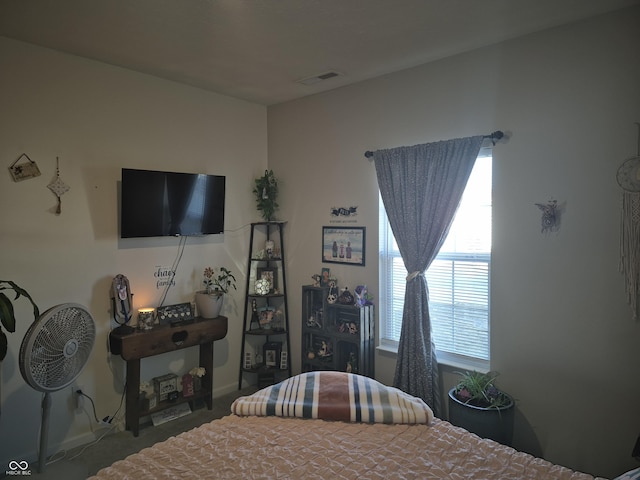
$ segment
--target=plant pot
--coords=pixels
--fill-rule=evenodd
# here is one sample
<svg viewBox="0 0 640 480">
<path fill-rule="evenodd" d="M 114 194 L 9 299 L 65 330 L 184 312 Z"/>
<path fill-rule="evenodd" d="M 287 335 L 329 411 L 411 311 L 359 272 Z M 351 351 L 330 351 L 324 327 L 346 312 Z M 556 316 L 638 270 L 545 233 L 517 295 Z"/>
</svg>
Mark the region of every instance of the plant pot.
<svg viewBox="0 0 640 480">
<path fill-rule="evenodd" d="M 224 294 L 219 292 L 214 292 L 208 293 L 205 291 L 201 291 L 195 293 L 195 300 L 198 316 L 203 318 L 210 319 L 217 318 L 219 315 L 222 307 Z"/>
<path fill-rule="evenodd" d="M 483 438 L 488 438 L 510 447 L 512 443 L 515 405 L 512 398 L 505 394 L 509 398 L 510 403 L 503 407 L 495 407 L 487 408 L 466 404 L 455 397 L 455 390 L 453 387 L 449 392 L 449 422 L 454 425 L 461 427 Z"/>
</svg>

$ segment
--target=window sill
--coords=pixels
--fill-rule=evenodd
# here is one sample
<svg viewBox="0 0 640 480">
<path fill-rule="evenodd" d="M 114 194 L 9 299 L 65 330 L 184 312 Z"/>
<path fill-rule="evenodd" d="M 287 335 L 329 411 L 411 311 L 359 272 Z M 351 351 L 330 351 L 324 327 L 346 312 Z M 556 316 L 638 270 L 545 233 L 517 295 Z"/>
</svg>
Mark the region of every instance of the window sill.
<svg viewBox="0 0 640 480">
<path fill-rule="evenodd" d="M 452 354 L 445 352 L 438 352 L 436 353 L 438 364 L 462 370 L 473 370 L 485 373 L 491 370 L 489 361 Z M 397 345 L 381 344 L 376 347 L 376 350 L 397 355 Z"/>
</svg>

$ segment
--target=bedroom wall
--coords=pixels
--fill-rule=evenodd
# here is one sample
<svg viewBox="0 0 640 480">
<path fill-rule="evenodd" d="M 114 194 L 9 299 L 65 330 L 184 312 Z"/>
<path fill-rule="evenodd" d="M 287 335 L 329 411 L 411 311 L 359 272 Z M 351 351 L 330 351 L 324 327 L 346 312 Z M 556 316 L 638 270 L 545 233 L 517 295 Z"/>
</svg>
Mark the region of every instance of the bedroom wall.
<svg viewBox="0 0 640 480">
<path fill-rule="evenodd" d="M 633 8 L 560 28 L 556 28 L 347 87 L 268 108 L 269 166 L 282 181 L 281 218 L 288 220 L 290 309 L 296 315 L 301 311 L 299 288 L 323 267 L 330 267 L 343 287 L 366 283 L 377 299 L 377 184 L 373 165 L 362 156 L 365 151 L 505 130 L 509 137 L 494 148 L 494 210 L 491 300 L 491 367 L 501 373 L 500 385 L 518 400 L 515 447 L 589 473 L 611 477 L 638 465 L 630 453 L 640 429 L 638 358 L 639 323 L 634 321 L 625 299 L 623 279 L 618 271 L 619 249 L 618 235 L 621 192 L 615 177 L 619 164 L 636 153 L 638 132 L 634 122 L 640 122 L 639 8 Z M 320 228 L 336 220 L 328 212 L 333 207 L 358 206 L 358 215 L 348 220 L 367 228 L 367 255 L 365 268 L 320 263 Z M 562 225 L 557 233 L 542 235 L 539 210 L 534 204 L 556 199 L 562 207 Z M 385 383 L 392 383 L 396 356 L 380 351 L 376 355 L 376 377 Z M 450 368 L 443 368 L 444 388 L 449 388 L 455 379 Z M 292 322 L 292 338 L 300 339 L 300 323 Z M 291 355 L 295 367 L 300 368 L 299 350 Z"/>
<path fill-rule="evenodd" d="M 259 220 L 251 192 L 254 178 L 262 174 L 267 165 L 266 114 L 265 107 L 0 37 L 0 157 L 4 166 L 0 178 L 0 278 L 13 280 L 28 290 L 43 310 L 59 303 L 76 302 L 89 308 L 97 324 L 97 338 L 90 360 L 77 382 L 95 401 L 99 418 L 116 413 L 123 389 L 124 363 L 119 357 L 111 358 L 106 346 L 110 324 L 109 290 L 113 276 L 121 272 L 129 278 L 136 308 L 159 305 L 165 287 L 158 287 L 157 267 L 170 269 L 180 254 L 176 238 L 118 240 L 118 184 L 122 167 L 192 172 L 227 175 L 226 234 L 188 240 L 165 304 L 189 302 L 200 285 L 203 266 L 226 266 L 234 271 L 243 292 L 249 222 Z M 18 369 L 19 346 L 32 319 L 27 302 L 17 302 L 18 330 L 9 336 L 9 352 L 1 367 L 0 466 L 11 460 L 35 460 L 39 432 L 41 395 L 26 385 Z M 242 293 L 234 292 L 226 298 L 223 313 L 230 318 L 228 336 L 214 345 L 214 396 L 237 389 L 241 332 Z M 70 387 L 52 394 L 49 451 L 93 440 L 93 415 L 88 402 L 86 413 L 75 414 Z M 182 373 L 197 365 L 197 348 L 143 360 L 141 378 L 146 379 L 169 372 Z M 6 169 L 23 151 L 39 165 L 42 175 L 15 184 Z M 56 199 L 46 187 L 55 177 L 55 156 L 60 156 L 61 179 L 72 188 L 62 198 L 62 214 L 54 215 Z"/>
</svg>

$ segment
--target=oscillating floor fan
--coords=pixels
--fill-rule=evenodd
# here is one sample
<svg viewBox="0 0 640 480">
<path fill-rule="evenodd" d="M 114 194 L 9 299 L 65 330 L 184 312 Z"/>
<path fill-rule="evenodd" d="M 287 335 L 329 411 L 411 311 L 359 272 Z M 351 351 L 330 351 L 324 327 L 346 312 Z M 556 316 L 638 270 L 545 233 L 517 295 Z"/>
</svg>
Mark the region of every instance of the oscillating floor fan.
<svg viewBox="0 0 640 480">
<path fill-rule="evenodd" d="M 83 306 L 71 302 L 52 307 L 43 313 L 29 328 L 20 346 L 19 367 L 24 380 L 33 388 L 43 393 L 38 468 L 39 473 L 43 471 L 46 462 L 49 412 L 51 404 L 50 393 L 60 390 L 69 385 L 78 377 L 88 360 L 95 341 L 95 323 L 91 315 Z"/>
</svg>

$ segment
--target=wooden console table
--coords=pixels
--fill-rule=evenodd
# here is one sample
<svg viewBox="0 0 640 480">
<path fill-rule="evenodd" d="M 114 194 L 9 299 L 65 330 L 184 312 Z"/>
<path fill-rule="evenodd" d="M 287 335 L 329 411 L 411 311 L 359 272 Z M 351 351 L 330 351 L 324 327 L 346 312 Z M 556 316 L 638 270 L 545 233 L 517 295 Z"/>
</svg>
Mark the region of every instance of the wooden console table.
<svg viewBox="0 0 640 480">
<path fill-rule="evenodd" d="M 193 322 L 174 326 L 168 325 L 159 325 L 149 330 L 134 330 L 130 333 L 123 333 L 113 329 L 109 336 L 111 354 L 119 355 L 127 362 L 126 373 L 126 429 L 131 430 L 136 437 L 139 433 L 139 418 L 145 415 L 149 415 L 180 403 L 189 402 L 193 409 L 193 401 L 200 398 L 204 399 L 208 409 L 212 410 L 212 398 L 213 342 L 226 337 L 228 326 L 228 319 L 222 316 L 212 319 L 196 318 Z M 202 379 L 202 389 L 194 395 L 188 398 L 180 397 L 172 402 L 164 401 L 149 410 L 142 410 L 139 391 L 140 377 L 140 359 L 190 347 L 199 345 L 199 366 L 205 367 L 206 372 Z"/>
</svg>

